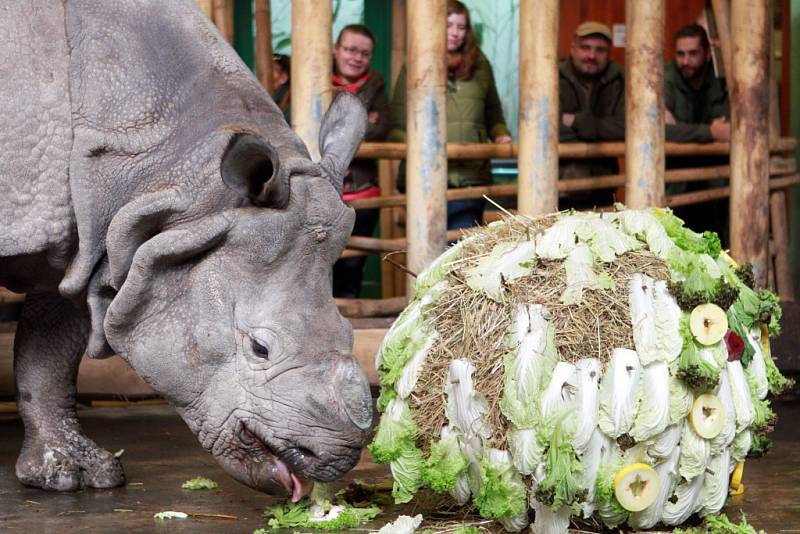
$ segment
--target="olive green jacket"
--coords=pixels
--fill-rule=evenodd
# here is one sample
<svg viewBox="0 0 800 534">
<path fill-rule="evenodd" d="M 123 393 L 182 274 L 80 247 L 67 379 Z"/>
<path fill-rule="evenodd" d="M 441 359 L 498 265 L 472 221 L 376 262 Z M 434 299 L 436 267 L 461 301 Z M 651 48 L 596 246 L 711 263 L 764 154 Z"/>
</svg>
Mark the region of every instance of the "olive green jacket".
<svg viewBox="0 0 800 534">
<path fill-rule="evenodd" d="M 486 143 L 500 136 L 506 136 L 510 134 L 505 122 L 490 63 L 481 53 L 474 74 L 469 80 L 454 80 L 449 83 L 446 96 L 447 104 L 447 141 L 453 143 Z M 492 178 L 488 160 L 448 160 L 448 183 L 450 187 L 462 187 L 480 184 L 490 183 Z M 390 108 L 391 128 L 388 138 L 389 142 L 406 142 L 407 73 L 404 65 L 398 75 Z M 403 171 L 401 174 L 401 189 Z"/>
<path fill-rule="evenodd" d="M 702 85 L 698 90 L 693 89 L 683 78 L 674 61 L 667 64 L 664 77 L 665 87 L 665 108 L 670 111 L 676 120 L 678 124 L 666 126 L 666 137 L 667 141 L 684 142 L 713 142 L 709 125 L 716 117 L 730 117 L 730 107 L 724 79 L 717 78 L 709 68 Z"/>
</svg>

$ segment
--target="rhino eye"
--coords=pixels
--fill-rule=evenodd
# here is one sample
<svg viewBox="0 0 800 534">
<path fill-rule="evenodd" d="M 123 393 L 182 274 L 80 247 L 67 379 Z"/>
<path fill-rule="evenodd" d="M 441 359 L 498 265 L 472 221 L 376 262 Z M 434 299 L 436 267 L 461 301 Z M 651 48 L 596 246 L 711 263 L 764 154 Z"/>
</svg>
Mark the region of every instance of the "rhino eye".
<svg viewBox="0 0 800 534">
<path fill-rule="evenodd" d="M 265 346 L 255 339 L 251 339 L 251 347 L 254 354 L 265 359 L 269 358 L 269 349 Z"/>
</svg>

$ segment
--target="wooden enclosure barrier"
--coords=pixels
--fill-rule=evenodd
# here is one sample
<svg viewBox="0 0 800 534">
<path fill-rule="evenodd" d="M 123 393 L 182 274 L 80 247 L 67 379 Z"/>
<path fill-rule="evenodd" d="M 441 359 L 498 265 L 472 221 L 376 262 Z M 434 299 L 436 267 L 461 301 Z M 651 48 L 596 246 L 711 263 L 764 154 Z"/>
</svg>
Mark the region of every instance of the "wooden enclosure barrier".
<svg viewBox="0 0 800 534">
<path fill-rule="evenodd" d="M 559 15 L 559 0 L 543 0 L 536 2 L 522 0 L 520 7 L 520 28 L 519 51 L 520 70 L 519 105 L 519 128 L 520 150 L 518 160 L 518 206 L 521 213 L 528 215 L 542 215 L 558 210 L 558 195 L 556 185 L 558 181 L 558 101 L 558 63 L 557 50 Z"/>
<path fill-rule="evenodd" d="M 408 146 L 406 181 L 409 199 L 407 233 L 410 237 L 407 256 L 408 268 L 415 273 L 420 272 L 446 248 L 446 209 L 447 172 L 446 149 L 447 116 L 445 99 L 446 81 L 446 0 L 409 0 L 407 20 L 409 52 L 407 75 L 407 110 L 406 127 Z M 407 280 L 408 295 L 413 280 Z"/>
<path fill-rule="evenodd" d="M 291 115 L 292 127 L 307 147 L 313 161 L 320 161 L 318 140 L 321 121 L 331 102 L 332 50 L 332 17 L 331 2 L 314 0 L 293 0 L 292 11 L 291 100 Z"/>
<path fill-rule="evenodd" d="M 446 143 L 447 159 L 517 158 L 519 153 L 518 143 L 497 144 Z M 625 156 L 625 142 L 570 142 L 557 144 L 557 149 L 559 158 L 578 158 L 621 157 Z M 666 142 L 663 147 L 666 156 L 697 156 L 728 155 L 732 146 L 728 142 L 688 143 Z M 406 158 L 407 148 L 406 143 L 382 142 L 363 142 L 356 153 L 359 158 L 399 160 Z M 797 147 L 797 139 L 786 137 L 770 142 L 770 153 L 794 152 Z"/>
<path fill-rule="evenodd" d="M 768 125 L 769 93 L 768 89 L 769 69 L 769 0 L 737 0 L 732 3 L 731 17 L 732 55 L 732 82 L 730 86 L 732 104 L 731 145 L 731 195 L 730 208 L 731 252 L 737 260 L 751 262 L 757 282 L 763 285 L 767 280 L 767 251 L 769 211 L 768 184 Z"/>
<path fill-rule="evenodd" d="M 626 58 L 625 65 L 626 145 L 625 162 L 626 176 L 626 204 L 633 208 L 642 208 L 664 205 L 664 173 L 665 169 L 664 150 L 665 135 L 664 128 L 664 114 L 663 49 L 665 8 L 664 0 L 650 0 L 643 2 L 636 0 L 626 0 L 625 6 L 626 22 Z"/>
<path fill-rule="evenodd" d="M 272 37 L 270 15 L 270 0 L 255 0 L 255 13 L 256 39 L 255 57 L 256 59 L 256 73 L 259 80 L 265 89 L 274 97 L 274 90 L 272 76 Z"/>
</svg>

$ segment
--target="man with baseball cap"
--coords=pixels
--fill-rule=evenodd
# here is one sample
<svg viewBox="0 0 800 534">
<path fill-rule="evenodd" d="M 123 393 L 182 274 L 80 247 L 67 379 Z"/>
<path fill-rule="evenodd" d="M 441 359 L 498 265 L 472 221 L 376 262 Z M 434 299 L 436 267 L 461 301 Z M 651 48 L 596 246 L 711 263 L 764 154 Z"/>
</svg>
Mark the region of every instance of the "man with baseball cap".
<svg viewBox="0 0 800 534">
<path fill-rule="evenodd" d="M 609 27 L 599 22 L 587 21 L 576 27 L 570 50 L 570 56 L 559 63 L 560 119 L 559 140 L 563 142 L 578 141 L 608 141 L 624 139 L 625 118 L 624 83 L 624 69 L 609 59 L 612 37 Z M 615 174 L 618 170 L 616 158 L 588 159 L 563 160 L 560 169 L 560 178 L 571 178 Z M 567 205 L 562 207 L 589 208 L 595 206 L 609 205 L 613 201 L 612 190 L 584 194 L 574 194 L 564 199 Z"/>
</svg>

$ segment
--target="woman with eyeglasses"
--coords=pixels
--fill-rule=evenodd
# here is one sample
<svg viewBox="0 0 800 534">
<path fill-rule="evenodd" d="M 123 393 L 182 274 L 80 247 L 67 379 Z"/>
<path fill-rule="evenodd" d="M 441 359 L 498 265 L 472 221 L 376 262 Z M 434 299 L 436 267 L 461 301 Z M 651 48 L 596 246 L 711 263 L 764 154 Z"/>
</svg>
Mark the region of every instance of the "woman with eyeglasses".
<svg viewBox="0 0 800 534">
<path fill-rule="evenodd" d="M 447 0 L 447 53 L 448 85 L 446 94 L 447 108 L 447 142 L 452 143 L 481 143 L 493 141 L 497 143 L 510 143 L 512 140 L 504 118 L 490 63 L 479 48 L 471 26 L 469 12 L 464 4 L 456 0 Z M 492 179 L 489 160 L 448 160 L 448 187 L 454 188 L 488 184 Z M 406 142 L 406 116 L 407 94 L 405 65 L 398 75 L 391 106 L 391 130 L 388 137 L 389 142 Z M 482 223 L 485 200 L 481 199 L 449 201 L 447 229 L 468 228 Z M 401 166 L 399 187 L 403 189 L 403 164 Z"/>
<path fill-rule="evenodd" d="M 375 47 L 375 37 L 367 27 L 359 24 L 352 24 L 343 28 L 339 35 L 334 48 L 334 60 L 332 82 L 335 90 L 351 92 L 360 98 L 368 112 L 368 125 L 364 141 L 384 141 L 389 128 L 389 106 L 384 79 L 380 73 L 370 70 L 370 61 Z M 354 159 L 345 175 L 343 201 L 379 196 L 377 160 Z M 361 286 L 365 256 L 340 259 L 335 263 L 333 274 L 333 293 L 336 298 L 358 298 Z M 378 209 L 357 209 L 353 235 L 372 236 L 379 216 Z"/>
</svg>

